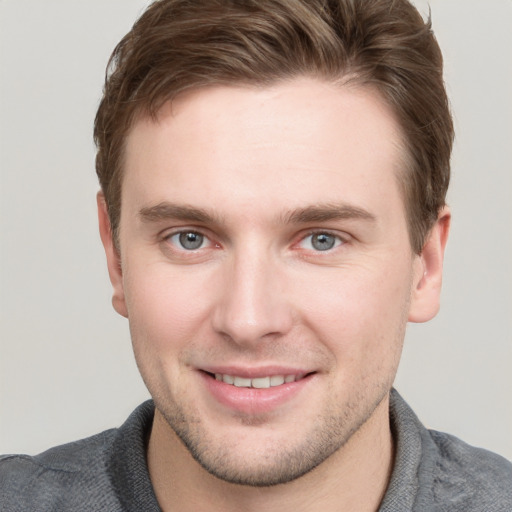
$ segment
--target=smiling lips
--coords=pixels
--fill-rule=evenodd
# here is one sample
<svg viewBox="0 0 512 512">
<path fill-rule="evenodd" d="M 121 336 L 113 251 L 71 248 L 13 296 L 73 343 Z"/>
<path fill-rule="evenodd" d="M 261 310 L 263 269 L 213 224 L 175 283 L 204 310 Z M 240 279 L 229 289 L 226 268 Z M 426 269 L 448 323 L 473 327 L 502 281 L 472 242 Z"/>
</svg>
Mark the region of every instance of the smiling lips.
<svg viewBox="0 0 512 512">
<path fill-rule="evenodd" d="M 302 371 L 291 373 L 290 369 L 284 371 L 275 369 L 264 371 L 252 371 L 238 372 L 220 368 L 215 371 L 202 371 L 203 381 L 211 396 L 217 402 L 232 411 L 250 416 L 274 411 L 293 399 L 315 377 L 316 372 L 309 373 Z"/>
</svg>

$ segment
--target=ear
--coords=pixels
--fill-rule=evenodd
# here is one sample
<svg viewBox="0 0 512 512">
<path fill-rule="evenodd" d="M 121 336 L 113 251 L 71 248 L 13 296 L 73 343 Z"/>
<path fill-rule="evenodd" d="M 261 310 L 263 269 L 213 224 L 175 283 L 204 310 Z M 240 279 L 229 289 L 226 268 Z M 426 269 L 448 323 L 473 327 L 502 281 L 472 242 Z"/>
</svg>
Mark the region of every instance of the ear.
<svg viewBox="0 0 512 512">
<path fill-rule="evenodd" d="M 127 318 L 128 316 L 125 298 L 120 254 L 114 243 L 112 231 L 105 198 L 101 190 L 97 195 L 97 200 L 99 227 L 100 234 L 106 255 L 108 270 L 113 289 L 112 303 L 115 310 L 121 315 Z"/>
<path fill-rule="evenodd" d="M 439 310 L 444 254 L 450 226 L 451 216 L 450 211 L 448 207 L 444 207 L 441 211 L 436 222 L 429 233 L 421 253 L 417 258 L 415 265 L 414 285 L 413 287 L 408 320 L 411 322 L 425 322 L 433 318 Z"/>
</svg>

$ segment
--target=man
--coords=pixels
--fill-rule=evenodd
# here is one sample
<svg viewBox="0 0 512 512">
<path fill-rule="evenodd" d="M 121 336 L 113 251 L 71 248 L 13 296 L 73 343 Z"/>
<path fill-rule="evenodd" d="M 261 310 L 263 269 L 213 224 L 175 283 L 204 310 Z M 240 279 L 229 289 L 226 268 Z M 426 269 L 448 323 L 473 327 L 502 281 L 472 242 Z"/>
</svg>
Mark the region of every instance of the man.
<svg viewBox="0 0 512 512">
<path fill-rule="evenodd" d="M 437 313 L 444 251 L 451 217 L 445 203 L 453 129 L 442 79 L 441 55 L 429 27 L 406 1 L 319 1 L 189 2 L 173 0 L 153 3 L 115 50 L 96 122 L 99 222 L 118 313 L 129 319 L 136 360 L 154 401 L 138 408 L 123 427 L 34 457 L 10 456 L 0 462 L 3 510 L 511 510 L 512 468 L 505 460 L 444 434 L 427 431 L 392 388 L 407 321 L 425 322 Z"/>
</svg>

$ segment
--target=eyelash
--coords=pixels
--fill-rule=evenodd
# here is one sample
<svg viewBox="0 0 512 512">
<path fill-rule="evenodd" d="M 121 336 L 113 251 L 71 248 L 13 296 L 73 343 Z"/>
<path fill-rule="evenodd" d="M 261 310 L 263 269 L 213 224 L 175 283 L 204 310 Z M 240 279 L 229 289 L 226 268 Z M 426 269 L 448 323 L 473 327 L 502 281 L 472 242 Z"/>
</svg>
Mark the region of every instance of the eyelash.
<svg viewBox="0 0 512 512">
<path fill-rule="evenodd" d="M 166 234 L 163 238 L 163 241 L 168 243 L 176 248 L 180 251 L 191 253 L 195 253 L 203 248 L 204 243 L 207 242 L 210 246 L 213 245 L 217 247 L 221 246 L 212 242 L 209 236 L 198 230 L 192 229 L 181 229 L 181 230 Z M 299 240 L 295 245 L 301 246 L 309 239 L 311 247 L 302 247 L 305 249 L 317 253 L 328 253 L 347 242 L 346 238 L 327 230 L 317 230 L 308 232 L 305 236 L 301 236 Z M 323 235 L 329 239 L 333 239 L 333 246 L 323 249 L 315 248 L 314 246 L 313 237 L 320 237 Z M 192 235 L 201 237 L 200 245 L 197 247 L 187 248 L 183 246 L 182 236 L 187 236 Z M 172 240 L 178 236 L 177 240 Z"/>
<path fill-rule="evenodd" d="M 194 252 L 200 250 L 205 242 L 212 244 L 210 238 L 206 235 L 197 230 L 190 229 L 183 230 L 177 231 L 167 234 L 163 237 L 163 241 L 167 242 L 185 252 Z M 202 238 L 200 246 L 196 248 L 188 248 L 183 247 L 183 241 L 179 239 L 185 235 L 193 235 L 198 236 Z M 178 240 L 174 243 L 172 239 L 178 236 Z M 181 245 L 181 247 L 178 246 Z"/>
<path fill-rule="evenodd" d="M 311 245 L 313 245 L 313 237 L 317 236 L 319 237 L 323 235 L 330 238 L 334 239 L 334 246 L 330 247 L 323 250 L 317 248 L 315 251 L 315 248 L 309 249 L 316 253 L 320 253 L 324 252 L 327 253 L 344 244 L 346 241 L 344 238 L 337 234 L 326 230 L 318 230 L 310 232 L 305 236 L 301 238 L 298 244 L 300 245 L 310 238 L 311 242 Z"/>
</svg>

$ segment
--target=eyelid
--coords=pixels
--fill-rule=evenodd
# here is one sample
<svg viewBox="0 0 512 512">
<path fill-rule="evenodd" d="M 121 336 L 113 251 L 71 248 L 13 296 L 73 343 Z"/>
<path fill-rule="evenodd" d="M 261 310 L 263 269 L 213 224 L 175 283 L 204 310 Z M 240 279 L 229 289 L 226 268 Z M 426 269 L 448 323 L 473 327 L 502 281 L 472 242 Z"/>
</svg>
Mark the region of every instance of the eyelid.
<svg viewBox="0 0 512 512">
<path fill-rule="evenodd" d="M 188 252 L 203 249 L 210 244 L 209 239 L 203 235 L 196 232 L 189 231 L 185 232 L 181 232 L 175 233 L 168 238 L 168 240 L 171 240 L 173 244 L 177 246 L 180 250 L 184 250 Z M 186 247 L 182 237 L 185 236 L 185 239 L 188 239 L 190 235 L 193 235 L 197 242 L 199 242 L 198 246 L 193 248 Z"/>
<path fill-rule="evenodd" d="M 327 253 L 331 252 L 337 248 L 347 243 L 351 238 L 348 234 L 339 232 L 335 230 L 318 228 L 307 230 L 306 232 L 299 235 L 298 240 L 294 245 L 299 245 L 309 238 L 315 235 L 319 235 L 323 234 L 334 237 L 340 242 L 332 248 L 327 250 L 323 251 L 312 249 L 307 249 L 319 254 L 323 253 L 321 252 Z"/>
<path fill-rule="evenodd" d="M 162 230 L 157 236 L 163 240 L 164 240 L 169 238 L 177 234 L 186 233 L 195 233 L 200 234 L 210 239 L 212 237 L 207 233 L 205 229 L 197 226 L 185 225 L 180 225 L 171 228 L 167 228 Z"/>
<path fill-rule="evenodd" d="M 205 228 L 196 226 L 184 225 L 166 229 L 161 232 L 158 237 L 161 243 L 166 243 L 174 247 L 179 251 L 192 253 L 206 248 L 201 248 L 194 250 L 189 250 L 178 247 L 175 243 L 171 243 L 170 239 L 174 236 L 184 233 L 196 233 L 204 237 L 208 242 L 208 247 L 220 248 L 223 245 Z M 346 233 L 331 229 L 312 228 L 302 232 L 296 236 L 296 240 L 292 245 L 296 247 L 309 237 L 316 235 L 325 234 L 336 238 L 340 242 L 332 248 L 325 251 L 321 251 L 312 249 L 313 252 L 318 253 L 324 252 L 327 253 L 331 252 L 338 247 L 347 243 L 353 238 Z"/>
<path fill-rule="evenodd" d="M 206 240 L 208 241 L 208 247 L 218 247 L 221 245 L 219 243 L 214 241 L 212 236 L 204 228 L 200 228 L 195 226 L 180 226 L 168 229 L 163 231 L 159 236 L 160 242 L 169 244 L 173 246 L 176 250 L 180 251 L 193 253 L 194 251 L 198 251 L 205 248 L 201 248 L 194 250 L 188 250 L 184 248 L 177 246 L 177 244 L 171 242 L 171 238 L 177 235 L 185 233 L 194 233 L 202 236 Z"/>
</svg>

